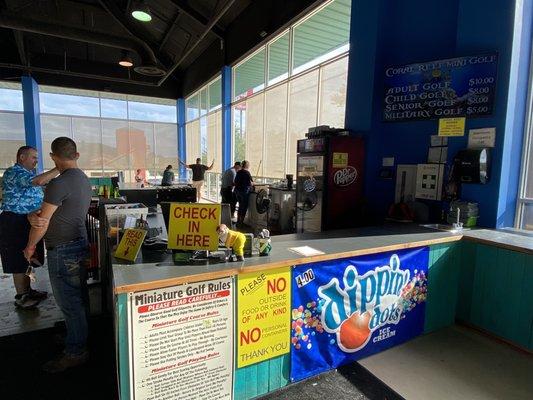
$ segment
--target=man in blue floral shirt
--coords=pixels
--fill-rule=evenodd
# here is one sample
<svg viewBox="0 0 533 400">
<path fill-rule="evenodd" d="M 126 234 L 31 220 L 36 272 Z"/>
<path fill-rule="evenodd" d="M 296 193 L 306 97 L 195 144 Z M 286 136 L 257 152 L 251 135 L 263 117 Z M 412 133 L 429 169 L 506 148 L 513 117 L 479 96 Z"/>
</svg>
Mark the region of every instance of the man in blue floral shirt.
<svg viewBox="0 0 533 400">
<path fill-rule="evenodd" d="M 28 146 L 24 146 L 18 149 L 16 164 L 5 171 L 3 176 L 2 185 L 3 195 L 0 218 L 0 256 L 4 273 L 12 273 L 16 291 L 15 302 L 16 306 L 23 309 L 34 308 L 46 296 L 46 292 L 40 292 L 31 288 L 29 278 L 26 274 L 28 263 L 24 256 L 23 251 L 26 245 L 31 227 L 27 218 L 28 214 L 40 208 L 43 200 L 43 191 L 41 186 L 45 185 L 59 173 L 56 168 L 37 176 L 34 171 L 38 160 L 38 154 L 35 148 Z M 42 261 L 44 258 L 44 248 L 41 243 L 41 251 L 39 255 Z"/>
</svg>

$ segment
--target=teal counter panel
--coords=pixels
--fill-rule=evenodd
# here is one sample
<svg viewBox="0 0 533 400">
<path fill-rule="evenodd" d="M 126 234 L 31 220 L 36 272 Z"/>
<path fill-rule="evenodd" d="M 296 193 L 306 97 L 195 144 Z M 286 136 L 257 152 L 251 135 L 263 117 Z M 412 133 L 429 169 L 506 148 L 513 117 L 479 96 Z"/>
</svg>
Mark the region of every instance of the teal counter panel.
<svg viewBox="0 0 533 400">
<path fill-rule="evenodd" d="M 452 325 L 455 320 L 455 310 L 457 301 L 460 266 L 460 249 L 458 243 L 447 243 L 449 244 L 434 245 L 430 247 L 429 269 L 428 280 L 428 293 L 426 305 L 426 315 L 425 320 L 424 333 L 428 333 L 446 326 Z"/>
<path fill-rule="evenodd" d="M 117 336 L 118 358 L 117 356 L 119 375 L 119 391 L 121 400 L 130 400 L 129 360 L 128 335 L 127 296 L 127 294 L 120 294 L 116 297 L 117 319 L 116 323 L 118 327 Z"/>
<path fill-rule="evenodd" d="M 529 350 L 533 350 L 533 255 L 483 244 L 478 244 L 471 242 L 462 242 L 461 247 L 461 278 L 459 282 L 459 297 L 460 301 L 457 305 L 457 318 Z"/>
<path fill-rule="evenodd" d="M 235 370 L 234 397 L 235 400 L 246 400 L 268 393 L 286 386 L 289 382 L 290 366 L 290 354 L 281 356 L 246 367 Z"/>
</svg>

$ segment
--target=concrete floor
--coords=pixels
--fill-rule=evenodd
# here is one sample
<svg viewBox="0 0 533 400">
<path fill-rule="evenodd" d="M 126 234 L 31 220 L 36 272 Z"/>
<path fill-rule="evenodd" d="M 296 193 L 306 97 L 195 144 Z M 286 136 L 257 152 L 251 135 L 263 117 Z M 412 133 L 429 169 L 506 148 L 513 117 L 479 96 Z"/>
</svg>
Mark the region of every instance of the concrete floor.
<svg viewBox="0 0 533 400">
<path fill-rule="evenodd" d="M 409 400 L 464 400 L 510 400 L 533 399 L 533 355 L 523 352 L 464 327 L 454 326 L 415 339 L 404 344 L 360 361 L 360 364 L 400 395 Z"/>
<path fill-rule="evenodd" d="M 53 327 L 59 322 L 63 321 L 63 316 L 56 304 L 53 296 L 49 281 L 47 267 L 35 268 L 36 282 L 32 283 L 32 287 L 39 290 L 48 292 L 48 298 L 41 302 L 35 310 L 23 310 L 17 309 L 14 305 L 14 300 L 15 290 L 11 274 L 4 274 L 0 266 L 0 337 L 30 332 Z M 100 314 L 100 287 L 96 286 L 90 286 L 89 291 L 91 306 L 91 314 L 96 315 Z"/>
</svg>

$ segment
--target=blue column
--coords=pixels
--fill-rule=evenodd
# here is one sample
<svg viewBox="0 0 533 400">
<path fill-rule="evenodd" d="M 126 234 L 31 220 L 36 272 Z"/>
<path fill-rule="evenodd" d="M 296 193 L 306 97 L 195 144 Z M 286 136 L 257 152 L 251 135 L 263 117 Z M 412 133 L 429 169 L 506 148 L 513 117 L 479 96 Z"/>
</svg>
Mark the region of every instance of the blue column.
<svg viewBox="0 0 533 400">
<path fill-rule="evenodd" d="M 186 116 L 185 101 L 182 97 L 177 100 L 177 116 L 178 138 L 178 156 L 180 160 L 186 163 L 186 133 L 185 129 L 186 121 Z M 180 180 L 185 180 L 187 177 L 187 172 L 185 167 L 179 163 L 178 167 L 179 175 Z"/>
<path fill-rule="evenodd" d="M 26 76 L 22 76 L 22 87 L 23 99 L 24 115 L 25 135 L 26 145 L 35 147 L 38 151 L 39 159 L 37 167 L 37 172 L 39 173 L 43 171 L 43 155 L 41 131 L 40 113 L 39 94 L 39 88 L 37 82 L 32 77 Z"/>
<path fill-rule="evenodd" d="M 232 72 L 230 66 L 224 66 L 222 69 L 221 88 L 222 86 L 222 170 L 224 171 L 232 166 L 232 133 L 231 112 L 232 90 Z"/>
</svg>

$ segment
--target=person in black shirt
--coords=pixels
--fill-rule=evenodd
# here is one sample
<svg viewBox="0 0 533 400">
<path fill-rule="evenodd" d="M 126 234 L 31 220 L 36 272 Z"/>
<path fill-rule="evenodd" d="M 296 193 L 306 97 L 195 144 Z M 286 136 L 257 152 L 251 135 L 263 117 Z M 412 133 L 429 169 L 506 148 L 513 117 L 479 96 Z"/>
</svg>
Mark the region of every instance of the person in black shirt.
<svg viewBox="0 0 533 400">
<path fill-rule="evenodd" d="M 188 165 L 183 162 L 180 159 L 180 163 L 186 167 L 192 170 L 193 174 L 192 179 L 192 185 L 195 189 L 196 187 L 197 202 L 200 202 L 203 184 L 204 184 L 205 172 L 212 169 L 215 161 L 214 159 L 209 167 L 205 165 L 201 164 L 201 158 L 196 158 L 196 164 L 192 164 Z"/>
<path fill-rule="evenodd" d="M 237 198 L 239 204 L 237 225 L 242 226 L 247 212 L 250 193 L 253 187 L 253 180 L 251 175 L 249 171 L 249 162 L 245 160 L 241 164 L 241 169 L 236 173 L 235 181 L 234 192 Z"/>
</svg>

